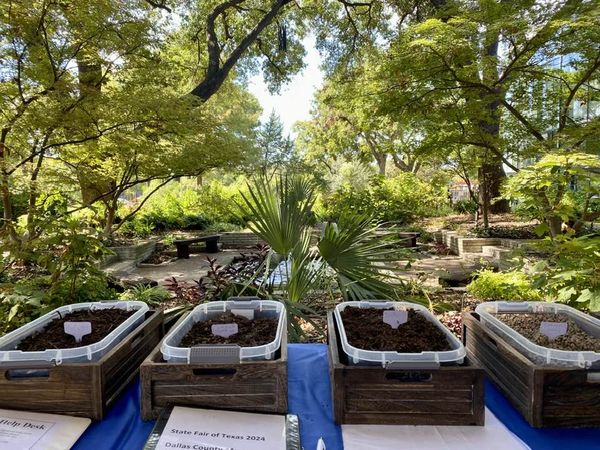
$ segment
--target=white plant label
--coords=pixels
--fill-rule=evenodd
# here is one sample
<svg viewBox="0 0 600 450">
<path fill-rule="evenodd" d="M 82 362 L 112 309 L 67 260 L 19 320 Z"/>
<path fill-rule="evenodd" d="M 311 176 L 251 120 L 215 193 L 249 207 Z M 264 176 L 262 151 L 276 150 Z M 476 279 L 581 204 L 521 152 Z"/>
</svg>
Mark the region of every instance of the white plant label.
<svg viewBox="0 0 600 450">
<path fill-rule="evenodd" d="M 227 338 L 232 335 L 237 334 L 239 330 L 237 323 L 229 323 L 227 324 L 213 324 L 211 327 L 211 331 L 213 335 L 222 337 Z"/>
<path fill-rule="evenodd" d="M 540 334 L 545 335 L 552 341 L 561 336 L 567 334 L 568 324 L 564 322 L 542 322 L 540 326 Z"/>
<path fill-rule="evenodd" d="M 66 321 L 68 322 L 64 322 L 64 333 L 74 336 L 77 343 L 81 342 L 83 336 L 91 334 L 92 330 L 91 322 L 70 322 Z"/>
<path fill-rule="evenodd" d="M 406 323 L 408 319 L 408 312 L 404 310 L 385 310 L 383 313 L 383 322 L 390 325 L 392 328 L 396 329 L 402 324 Z"/>
</svg>

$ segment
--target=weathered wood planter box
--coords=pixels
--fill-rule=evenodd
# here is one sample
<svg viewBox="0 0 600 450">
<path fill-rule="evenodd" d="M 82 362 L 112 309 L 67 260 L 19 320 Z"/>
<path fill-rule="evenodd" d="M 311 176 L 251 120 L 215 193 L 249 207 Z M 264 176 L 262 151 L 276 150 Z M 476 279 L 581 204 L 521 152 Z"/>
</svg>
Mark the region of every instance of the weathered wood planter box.
<svg viewBox="0 0 600 450">
<path fill-rule="evenodd" d="M 203 363 L 165 362 L 162 355 L 160 342 L 154 349 L 141 366 L 142 401 L 141 408 L 143 421 L 157 419 L 161 411 L 166 405 L 188 406 L 241 411 L 272 413 L 287 413 L 287 331 L 284 329 L 279 350 L 275 354 L 274 359 L 266 361 L 251 361 L 236 363 Z M 185 315 L 175 326 L 185 320 Z"/>
<path fill-rule="evenodd" d="M 328 315 L 329 362 L 335 422 L 339 424 L 393 424 L 416 425 L 484 425 L 484 371 L 467 359 L 462 365 L 452 366 L 441 366 L 437 369 L 386 369 L 374 366 L 350 366 L 339 342 L 338 332 L 334 316 L 330 311 Z"/>
<path fill-rule="evenodd" d="M 482 325 L 477 313 L 464 313 L 463 318 L 463 338 L 469 357 L 485 368 L 486 372 L 502 392 L 519 411 L 532 427 L 600 427 L 600 370 L 591 370 L 542 366 L 532 362 L 497 334 Z"/>
<path fill-rule="evenodd" d="M 13 409 L 85 417 L 100 421 L 136 375 L 140 365 L 151 350 L 163 337 L 163 313 L 158 311 L 147 311 L 145 321 L 98 361 L 89 363 L 68 363 L 57 365 L 29 362 L 5 364 L 0 369 L 0 408 Z"/>
</svg>

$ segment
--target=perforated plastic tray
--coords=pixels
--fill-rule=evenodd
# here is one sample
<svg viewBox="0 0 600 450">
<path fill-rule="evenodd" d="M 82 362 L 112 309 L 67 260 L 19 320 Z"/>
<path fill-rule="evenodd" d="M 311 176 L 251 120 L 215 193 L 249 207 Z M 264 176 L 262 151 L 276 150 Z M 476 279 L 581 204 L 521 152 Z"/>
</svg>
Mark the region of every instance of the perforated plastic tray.
<svg viewBox="0 0 600 450">
<path fill-rule="evenodd" d="M 564 314 L 577 323 L 578 326 L 591 335 L 600 338 L 600 320 L 566 305 L 541 302 L 504 302 L 500 301 L 482 303 L 476 307 L 476 311 L 480 316 L 482 324 L 510 342 L 515 348 L 523 353 L 533 361 L 540 364 L 567 367 L 592 368 L 600 368 L 600 353 L 592 351 L 569 351 L 553 349 L 536 344 L 522 335 L 505 323 L 495 317 L 494 314 L 503 313 L 545 313 Z"/>
<path fill-rule="evenodd" d="M 373 300 L 369 301 L 356 301 L 344 302 L 337 305 L 334 311 L 335 318 L 339 328 L 341 345 L 351 365 L 380 365 L 386 368 L 434 368 L 444 365 L 461 364 L 466 354 L 463 344 L 426 308 L 418 304 L 407 302 L 396 302 Z M 389 310 L 387 309 L 402 310 L 414 309 L 417 313 L 422 315 L 443 331 L 452 349 L 448 351 L 427 351 L 419 353 L 403 353 L 391 351 L 375 351 L 360 349 L 349 344 L 345 330 L 341 314 L 348 307 Z"/>
<path fill-rule="evenodd" d="M 231 363 L 256 360 L 268 360 L 273 359 L 275 353 L 281 346 L 282 333 L 286 326 L 286 310 L 283 304 L 277 301 L 251 299 L 247 300 L 241 299 L 231 299 L 226 301 L 219 301 L 211 302 L 197 306 L 177 327 L 168 333 L 161 346 L 161 352 L 165 361 L 170 362 L 201 363 Z M 254 318 L 270 318 L 278 320 L 277 332 L 275 340 L 265 345 L 250 347 L 241 347 L 237 345 L 204 345 L 188 348 L 178 346 L 183 338 L 190 330 L 196 322 L 205 321 L 218 316 L 228 311 L 236 315 L 243 315 L 252 314 Z"/>
<path fill-rule="evenodd" d="M 8 363 L 21 362 L 50 362 L 55 364 L 97 361 L 146 319 L 145 315 L 149 308 L 146 303 L 139 301 L 106 301 L 102 302 L 81 303 L 66 305 L 58 308 L 0 338 L 0 365 Z M 94 344 L 66 349 L 48 349 L 44 351 L 28 352 L 16 350 L 17 345 L 26 337 L 44 329 L 50 322 L 72 312 L 90 309 L 94 310 L 110 308 L 123 309 L 127 311 L 136 310 L 136 312 L 116 328 L 102 340 Z"/>
</svg>

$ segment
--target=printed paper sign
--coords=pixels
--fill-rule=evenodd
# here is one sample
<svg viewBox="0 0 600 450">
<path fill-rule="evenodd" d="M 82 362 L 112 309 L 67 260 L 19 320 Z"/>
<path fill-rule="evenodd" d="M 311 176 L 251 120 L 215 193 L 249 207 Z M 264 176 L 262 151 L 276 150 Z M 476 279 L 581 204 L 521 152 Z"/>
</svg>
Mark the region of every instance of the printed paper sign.
<svg viewBox="0 0 600 450">
<path fill-rule="evenodd" d="M 390 325 L 392 328 L 396 329 L 402 324 L 406 323 L 408 319 L 408 312 L 401 310 L 385 310 L 383 313 L 383 322 Z"/>
<path fill-rule="evenodd" d="M 286 450 L 285 425 L 285 416 L 196 409 L 183 407 L 174 407 L 165 426 L 164 430 L 156 446 L 156 450 L 172 450 L 176 449 L 205 450 Z"/>
<path fill-rule="evenodd" d="M 568 324 L 564 322 L 542 322 L 540 326 L 540 334 L 547 336 L 551 341 L 556 339 L 558 337 L 567 334 Z"/>
<path fill-rule="evenodd" d="M 70 448 L 76 441 L 90 423 L 90 419 L 18 411 L 0 410 L 0 450 L 56 450 Z"/>
<path fill-rule="evenodd" d="M 227 324 L 213 324 L 211 327 L 211 331 L 213 335 L 222 337 L 227 338 L 230 336 L 238 333 L 238 323 L 229 323 Z"/>
<path fill-rule="evenodd" d="M 91 334 L 92 330 L 91 322 L 70 322 L 66 321 L 68 322 L 64 322 L 64 332 L 75 337 L 76 342 L 81 342 L 83 336 Z"/>
</svg>

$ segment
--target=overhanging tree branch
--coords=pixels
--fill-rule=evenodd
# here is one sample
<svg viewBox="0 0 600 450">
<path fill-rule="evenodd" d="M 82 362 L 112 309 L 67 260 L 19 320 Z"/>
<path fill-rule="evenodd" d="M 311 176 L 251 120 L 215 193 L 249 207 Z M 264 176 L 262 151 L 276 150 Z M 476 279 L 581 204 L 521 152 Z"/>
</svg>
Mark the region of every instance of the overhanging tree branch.
<svg viewBox="0 0 600 450">
<path fill-rule="evenodd" d="M 240 4 L 246 0 L 230 0 L 217 6 L 207 18 L 206 24 L 207 30 L 207 48 L 209 60 L 207 73 L 204 79 L 191 92 L 192 95 L 199 97 L 203 102 L 207 100 L 218 91 L 235 65 L 247 50 L 257 39 L 262 31 L 271 24 L 283 7 L 293 0 L 274 0 L 267 12 L 255 26 L 240 42 L 227 58 L 221 66 L 221 49 L 215 29 L 215 22 L 218 17 L 228 9 Z"/>
</svg>

